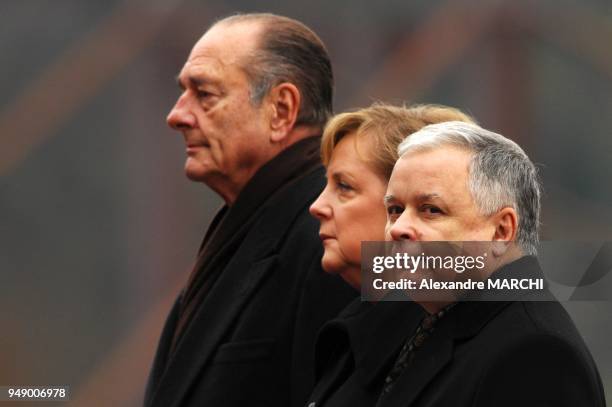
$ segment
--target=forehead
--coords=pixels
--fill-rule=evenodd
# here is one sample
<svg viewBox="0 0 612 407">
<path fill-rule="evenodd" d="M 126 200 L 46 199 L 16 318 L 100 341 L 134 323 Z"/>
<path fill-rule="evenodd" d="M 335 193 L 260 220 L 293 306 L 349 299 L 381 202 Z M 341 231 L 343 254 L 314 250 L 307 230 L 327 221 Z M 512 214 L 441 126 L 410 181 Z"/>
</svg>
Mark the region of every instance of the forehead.
<svg viewBox="0 0 612 407">
<path fill-rule="evenodd" d="M 218 24 L 210 28 L 198 41 L 194 46 L 182 70 L 180 75 L 215 74 L 229 70 L 240 70 L 246 57 L 254 52 L 258 44 L 261 28 L 260 24 L 253 22 L 239 22 L 227 24 Z"/>
<path fill-rule="evenodd" d="M 403 193 L 428 194 L 451 195 L 468 193 L 468 182 L 469 168 L 473 153 L 465 149 L 451 146 L 440 146 L 430 150 L 409 152 L 398 160 L 393 170 L 389 184 L 390 192 L 400 197 Z"/>
<path fill-rule="evenodd" d="M 367 161 L 367 150 L 372 147 L 372 141 L 366 138 L 357 136 L 355 132 L 350 132 L 341 138 L 334 148 L 332 154 L 329 164 L 330 169 L 334 168 L 334 169 L 354 166 L 365 167 L 371 167 Z"/>
</svg>

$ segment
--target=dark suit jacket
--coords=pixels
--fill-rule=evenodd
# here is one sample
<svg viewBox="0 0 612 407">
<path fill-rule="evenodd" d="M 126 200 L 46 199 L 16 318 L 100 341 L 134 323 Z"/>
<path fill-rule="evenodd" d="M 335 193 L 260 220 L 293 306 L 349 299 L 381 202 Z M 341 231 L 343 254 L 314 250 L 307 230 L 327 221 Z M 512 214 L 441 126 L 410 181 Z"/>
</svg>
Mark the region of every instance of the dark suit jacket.
<svg viewBox="0 0 612 407">
<path fill-rule="evenodd" d="M 421 316 L 408 305 L 404 305 L 404 318 L 401 319 L 402 305 L 379 303 L 353 315 L 328 323 L 322 332 L 317 345 L 318 366 L 326 365 L 319 373 L 319 380 L 309 402 L 310 406 L 376 406 L 382 407 L 509 406 L 605 406 L 604 392 L 594 361 L 566 311 L 548 291 L 526 293 L 517 301 L 460 302 L 440 320 L 433 333 L 416 352 L 411 363 L 402 374 L 391 391 L 377 404 L 382 385 L 404 341 L 413 332 Z M 528 269 L 528 275 L 541 275 L 536 258 L 527 256 L 507 265 L 496 276 L 501 277 L 522 275 Z M 341 343 L 342 339 L 356 346 L 334 355 L 332 342 Z M 366 344 L 359 344 L 357 338 L 366 334 L 369 325 L 376 334 L 376 339 L 366 339 Z"/>
<path fill-rule="evenodd" d="M 303 405 L 315 382 L 312 363 L 316 333 L 322 324 L 336 315 L 357 294 L 338 277 L 325 274 L 320 267 L 322 249 L 318 234 L 318 222 L 309 215 L 308 207 L 321 190 L 324 182 L 323 169 L 319 166 L 316 170 L 290 184 L 258 210 L 258 217 L 238 249 L 198 308 L 178 344 L 175 352 L 169 357 L 169 349 L 178 316 L 178 300 L 171 312 L 163 331 L 145 395 L 145 405 L 155 407 L 192 406 L 260 406 L 264 407 Z"/>
</svg>

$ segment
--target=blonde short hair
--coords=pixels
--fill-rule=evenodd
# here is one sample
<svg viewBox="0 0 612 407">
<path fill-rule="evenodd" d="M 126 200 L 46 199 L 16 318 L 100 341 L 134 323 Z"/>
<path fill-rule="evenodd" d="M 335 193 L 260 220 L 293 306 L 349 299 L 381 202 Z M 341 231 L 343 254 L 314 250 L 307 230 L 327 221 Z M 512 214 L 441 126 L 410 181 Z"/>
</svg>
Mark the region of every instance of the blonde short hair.
<svg viewBox="0 0 612 407">
<path fill-rule="evenodd" d="M 329 164 L 334 150 L 341 139 L 349 133 L 355 133 L 357 137 L 355 146 L 359 155 L 381 176 L 388 181 L 394 165 L 398 158 L 397 150 L 398 146 L 406 137 L 427 125 L 449 121 L 461 121 L 475 124 L 475 120 L 468 115 L 455 108 L 439 105 L 429 105 L 397 106 L 377 102 L 369 107 L 335 115 L 327 124 L 322 135 L 321 153 L 322 161 L 325 166 Z M 357 140 L 366 139 L 373 143 L 363 155 L 359 150 Z"/>
</svg>

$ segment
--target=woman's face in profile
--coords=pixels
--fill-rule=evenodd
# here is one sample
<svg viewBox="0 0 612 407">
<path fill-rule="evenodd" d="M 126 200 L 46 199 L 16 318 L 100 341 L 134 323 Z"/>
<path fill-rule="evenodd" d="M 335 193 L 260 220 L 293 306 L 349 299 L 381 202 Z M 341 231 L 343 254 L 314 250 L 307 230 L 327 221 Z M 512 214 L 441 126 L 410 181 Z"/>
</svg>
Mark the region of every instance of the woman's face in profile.
<svg viewBox="0 0 612 407">
<path fill-rule="evenodd" d="M 387 180 L 374 171 L 370 164 L 364 161 L 364 156 L 371 147 L 366 139 L 356 137 L 354 133 L 349 133 L 341 139 L 334 149 L 327 170 L 327 185 L 315 202 L 310 206 L 310 213 L 320 221 L 319 234 L 324 247 L 322 266 L 326 272 L 337 273 L 353 287 L 360 289 L 360 265 L 361 241 L 384 241 L 384 230 L 386 222 L 386 212 L 383 203 Z M 359 145 L 360 156 L 356 149 L 356 140 Z"/>
</svg>

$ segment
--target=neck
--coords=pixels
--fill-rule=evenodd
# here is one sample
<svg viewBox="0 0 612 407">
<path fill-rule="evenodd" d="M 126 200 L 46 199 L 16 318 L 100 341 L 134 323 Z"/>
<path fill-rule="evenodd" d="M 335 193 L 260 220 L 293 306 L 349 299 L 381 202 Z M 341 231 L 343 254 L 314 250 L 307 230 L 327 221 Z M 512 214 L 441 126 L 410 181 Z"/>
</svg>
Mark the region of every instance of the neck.
<svg viewBox="0 0 612 407">
<path fill-rule="evenodd" d="M 239 183 L 235 183 L 228 180 L 223 181 L 219 184 L 206 183 L 210 188 L 221 197 L 227 206 L 231 207 L 235 202 L 239 194 L 248 181 L 252 177 L 252 173 L 244 182 Z"/>
<path fill-rule="evenodd" d="M 241 169 L 240 171 L 232 174 L 231 178 L 220 174 L 214 174 L 204 181 L 206 185 L 222 198 L 227 206 L 231 207 L 235 202 L 241 192 L 255 174 L 266 162 L 262 162 L 257 165 L 253 165 L 248 168 Z"/>
<path fill-rule="evenodd" d="M 308 126 L 304 125 L 293 128 L 282 140 L 277 143 L 281 148 L 281 151 L 294 144 L 297 142 L 309 137 L 320 136 L 323 130 L 318 126 Z"/>
</svg>

